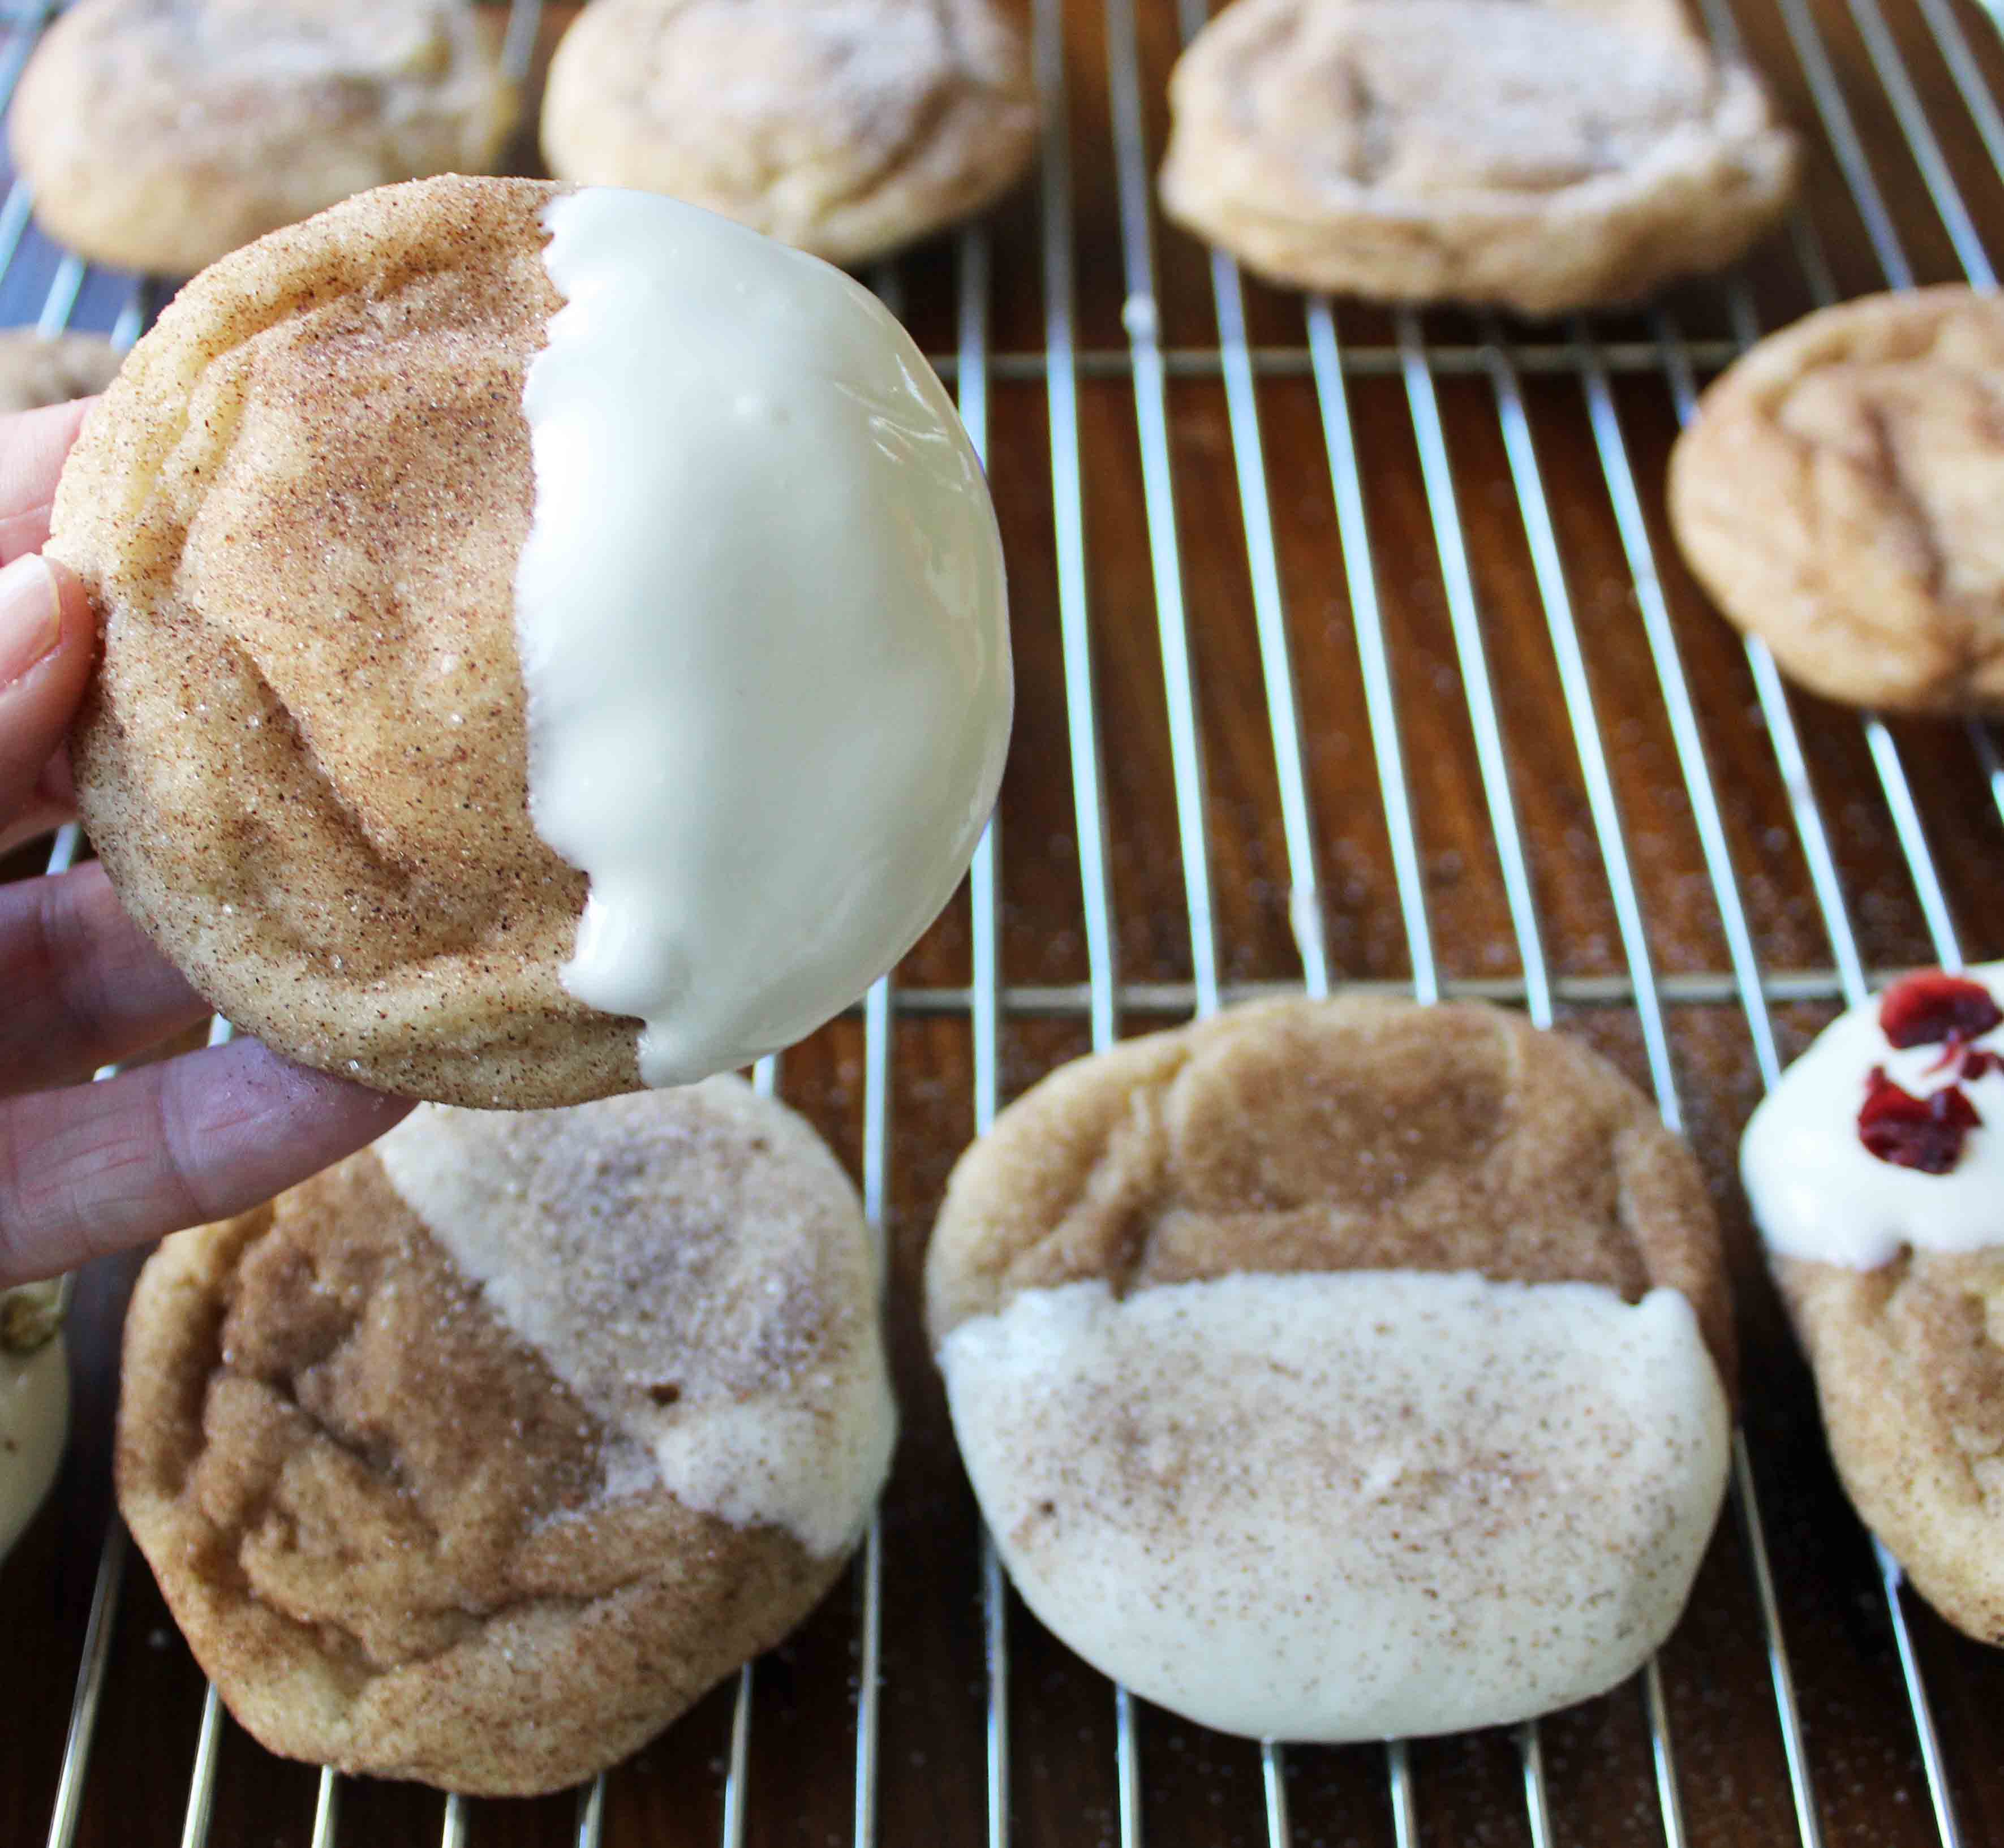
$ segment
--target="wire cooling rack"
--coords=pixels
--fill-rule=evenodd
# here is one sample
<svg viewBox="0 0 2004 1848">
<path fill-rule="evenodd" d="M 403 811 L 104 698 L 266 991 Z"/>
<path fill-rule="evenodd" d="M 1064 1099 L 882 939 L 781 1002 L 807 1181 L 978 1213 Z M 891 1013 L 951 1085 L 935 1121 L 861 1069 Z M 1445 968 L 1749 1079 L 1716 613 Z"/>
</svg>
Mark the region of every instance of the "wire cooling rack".
<svg viewBox="0 0 2004 1848">
<path fill-rule="evenodd" d="M 891 1329 L 907 1426 L 898 1472 L 852 1579 L 792 1643 L 743 1672 L 634 1762 L 560 1801 L 478 1804 L 282 1765 L 238 1734 L 191 1664 L 108 1505 L 103 1474 L 126 1265 L 86 1274 L 72 1323 L 80 1412 L 59 1501 L 0 1575 L 0 1846 L 94 1843 L 1911 1843 L 2004 1848 L 2004 1657 L 1955 1636 L 1911 1595 L 1842 1504 L 1731 1180 L 1732 1142 L 1748 1108 L 1818 1023 L 1899 966 L 2004 953 L 2004 758 L 1988 726 L 1891 726 L 1787 691 L 1764 648 L 1725 631 L 1682 576 L 1659 516 L 1662 457 L 1703 377 L 1778 323 L 1849 292 L 1959 278 L 1988 287 L 2004 223 L 2004 61 L 1990 19 L 1946 0 L 1699 0 L 1714 40 L 1758 61 L 1811 145 L 1804 208 L 1748 268 L 1631 316 L 1540 327 L 1371 309 L 1267 291 L 1161 225 L 1151 202 L 1167 68 L 1205 1 L 1033 0 L 1036 67 L 1046 112 L 1039 179 L 995 219 L 871 277 L 934 354 L 990 467 L 1012 561 L 1021 692 L 1016 747 L 999 815 L 949 915 L 853 1017 L 760 1069 L 851 1157 L 892 1255 Z M 1503 999 L 1592 1038 L 1634 1073 L 1707 1160 L 1732 1241 L 1747 1375 L 1730 1500 L 1683 1626 L 1632 1688 L 1511 1732 L 1341 1749 L 1225 1741 L 1138 1703 L 1077 1664 L 1012 1601 L 959 1475 L 912 1304 L 926 1229 L 951 1157 L 1012 1093 L 1063 1057 L 1251 995 L 1359 985 Z M 48 246 L 18 180 L 0 205 L 0 320 L 139 333 L 157 292 Z M 507 56 L 531 78 L 569 10 L 517 0 Z M 9 94 L 49 12 L 16 9 L 0 37 L 0 93 Z M 48 869 L 81 851 L 66 829 Z"/>
</svg>

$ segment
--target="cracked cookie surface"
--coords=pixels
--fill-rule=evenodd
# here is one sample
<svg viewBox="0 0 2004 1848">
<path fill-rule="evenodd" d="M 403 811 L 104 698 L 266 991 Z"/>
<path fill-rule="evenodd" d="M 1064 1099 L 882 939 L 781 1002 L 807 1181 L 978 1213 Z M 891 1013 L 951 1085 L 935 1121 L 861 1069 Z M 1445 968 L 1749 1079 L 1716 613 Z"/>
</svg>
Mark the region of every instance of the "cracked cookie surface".
<svg viewBox="0 0 2004 1848">
<path fill-rule="evenodd" d="M 794 1626 L 836 1578 L 884 1474 L 892 1421 L 875 1310 L 876 1265 L 853 1188 L 805 1124 L 733 1079 L 528 1118 L 422 1111 L 398 1134 L 248 1215 L 168 1239 L 142 1275 L 128 1320 L 117 1452 L 119 1504 L 194 1652 L 242 1724 L 271 1749 L 314 1762 L 481 1794 L 530 1794 L 577 1781 L 633 1750 L 721 1678 Z M 780 1444 L 778 1477 L 752 1470 L 759 1407 L 804 1421 L 819 1450 Z M 629 1381 L 586 1363 L 549 1327 L 568 1312 L 618 1350 Z"/>
<path fill-rule="evenodd" d="M 487 171 L 517 116 L 517 97 L 499 68 L 497 37 L 468 0 L 81 0 L 54 20 L 25 72 L 9 118 L 10 142 L 20 170 L 34 185 L 36 215 L 56 237 L 95 261 L 169 275 L 187 275 L 254 238 L 370 187 L 436 173 Z"/>
<path fill-rule="evenodd" d="M 1059 1069 L 1010 1108 L 957 1168 L 927 1263 L 927 1313 L 935 1344 L 971 1316 L 997 1313 L 1023 1290 L 1104 1279 L 1117 1294 L 1236 1273 L 1389 1269 L 1478 1272 L 1494 1281 L 1600 1283 L 1631 1302 L 1660 1286 L 1688 1298 L 1723 1380 L 1734 1377 L 1731 1313 L 1717 1231 L 1694 1159 L 1632 1085 L 1592 1051 L 1507 1011 L 1468 1002 L 1433 1006 L 1348 997 L 1245 1006 L 1189 1027 L 1140 1038 Z"/>
<path fill-rule="evenodd" d="M 1761 342 L 1711 385 L 1672 454 L 1669 495 L 1674 531 L 1687 562 L 1725 614 L 1767 642 L 1785 671 L 1812 691 L 1850 703 L 1917 712 L 2004 712 L 2004 299 L 1958 285 L 1862 298 L 1813 314 Z"/>
<path fill-rule="evenodd" d="M 541 117 L 542 144 L 552 173 L 577 182 L 658 191 L 727 216 L 835 262 L 860 263 L 981 209 L 1021 175 L 1034 151 L 1038 114 L 1024 45 L 1014 29 L 986 0 L 596 0 L 562 40 L 552 62 Z"/>
<path fill-rule="evenodd" d="M 82 577 L 103 628 L 103 657 L 72 740 L 80 811 L 124 905 L 214 1006 L 288 1056 L 391 1091 L 475 1106 L 559 1105 L 636 1087 L 638 1022 L 593 1011 L 562 988 L 587 884 L 535 835 L 527 810 L 524 698 L 513 626 L 513 580 L 534 492 L 522 377 L 559 302 L 541 261 L 549 182 L 442 178 L 372 193 L 233 254 L 181 291 L 89 417 L 58 488 L 49 551 Z"/>
<path fill-rule="evenodd" d="M 1794 182 L 1795 147 L 1749 70 L 1717 60 L 1665 0 L 1237 0 L 1191 43 L 1171 79 L 1174 127 L 1161 172 L 1161 196 L 1170 215 L 1277 282 L 1389 300 L 1461 299 L 1540 314 L 1641 296 L 1671 277 L 1717 268 L 1736 257 L 1785 205 Z"/>
</svg>

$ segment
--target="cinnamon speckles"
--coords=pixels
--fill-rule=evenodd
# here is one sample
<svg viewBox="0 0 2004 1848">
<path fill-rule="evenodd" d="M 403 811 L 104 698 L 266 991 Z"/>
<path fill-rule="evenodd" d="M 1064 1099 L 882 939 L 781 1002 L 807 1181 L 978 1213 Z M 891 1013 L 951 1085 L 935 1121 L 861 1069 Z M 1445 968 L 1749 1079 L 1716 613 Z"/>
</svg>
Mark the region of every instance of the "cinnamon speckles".
<svg viewBox="0 0 2004 1848">
<path fill-rule="evenodd" d="M 117 1460 L 120 1505 L 195 1654 L 242 1724 L 271 1749 L 344 1769 L 496 1795 L 538 1793 L 577 1781 L 632 1750 L 741 1661 L 780 1639 L 832 1582 L 883 1476 L 892 1419 L 875 1310 L 876 1265 L 853 1188 L 803 1123 L 734 1080 L 557 1114 L 419 1113 L 391 1151 L 380 1143 L 250 1215 L 170 1239 L 144 1271 L 128 1317 Z"/>
<path fill-rule="evenodd" d="M 536 838 L 526 810 L 522 691 L 513 633 L 513 581 L 534 491 L 521 381 L 557 300 L 541 264 L 546 183 L 443 178 L 370 193 L 236 253 L 191 282 L 137 347 L 71 455 L 56 501 L 51 550 L 84 577 L 107 631 L 104 661 L 74 740 L 80 806 L 123 901 L 212 1003 L 283 1052 L 389 1090 L 475 1104 L 562 1104 L 636 1085 L 633 1024 L 584 1008 L 557 981 L 584 902 L 584 880 Z"/>
<path fill-rule="evenodd" d="M 1252 1736 L 1344 1740 L 1490 1724 L 1583 1698 L 1628 1674 L 1676 1621 L 1724 1490 L 1731 1335 L 1719 1244 L 1694 1164 L 1630 1084 L 1589 1052 L 1500 1010 L 1347 999 L 1249 1006 L 1065 1066 L 1011 1106 L 955 1170 L 927 1262 L 928 1311 L 964 1461 L 1017 1585 L 1044 1622 L 1099 1668 L 1184 1714 Z"/>
<path fill-rule="evenodd" d="M 1675 1622 L 1717 1512 L 1725 1476 L 1728 1421 L 1724 1397 L 1685 1299 L 1659 1290 L 1632 1307 L 1600 1286 L 1494 1284 L 1472 1274 L 1354 1272 L 1234 1276 L 1149 1289 L 1117 1301 L 1102 1282 L 1022 1293 L 1001 1313 L 961 1324 L 941 1350 L 962 1454 L 1015 1584 L 1034 1611 L 1086 1659 L 1150 1698 L 1206 1724 L 1249 1736 L 1337 1741 L 1443 1731 L 1509 1720 L 1592 1695 L 1629 1675 Z"/>
</svg>

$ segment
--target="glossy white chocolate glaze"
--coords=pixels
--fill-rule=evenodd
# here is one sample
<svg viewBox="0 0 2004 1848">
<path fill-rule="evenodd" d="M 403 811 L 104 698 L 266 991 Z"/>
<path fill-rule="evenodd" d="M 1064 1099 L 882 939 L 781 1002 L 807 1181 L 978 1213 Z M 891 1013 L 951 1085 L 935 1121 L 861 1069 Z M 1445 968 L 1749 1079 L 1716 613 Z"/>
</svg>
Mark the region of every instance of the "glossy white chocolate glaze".
<svg viewBox="0 0 2004 1848">
<path fill-rule="evenodd" d="M 1728 1402 L 1687 1300 L 1661 1288 L 1632 1306 L 1601 1285 L 1497 1283 L 1473 1274 L 1379 1272 L 1236 1275 L 1112 1296 L 1102 1280 L 1023 1292 L 1003 1310 L 955 1327 L 940 1353 L 961 1451 L 1010 1573 L 1032 1611 L 1088 1661 L 1165 1706 L 1224 1731 L 1258 1737 L 1341 1741 L 1459 1730 L 1516 1720 L 1597 1694 L 1635 1671 L 1677 1620 L 1722 1502 L 1729 1451 Z"/>
<path fill-rule="evenodd" d="M 1000 538 L 978 460 L 943 389 L 905 331 L 869 292 L 830 266 L 674 199 L 595 187 L 559 196 L 546 209 L 546 269 L 562 299 L 524 392 L 534 457 L 535 507 L 516 578 L 516 624 L 528 704 L 530 814 L 541 837 L 590 877 L 590 898 L 564 983 L 592 1006 L 642 1020 L 641 1073 L 649 1084 L 681 1083 L 739 1066 L 801 1038 L 857 999 L 918 939 L 963 875 L 998 786 L 1011 717 L 1011 684 Z"/>
<path fill-rule="evenodd" d="M 1748 1122 L 1739 1150 L 1742 1180 L 1764 1241 L 1777 1254 L 1862 1269 L 1880 1267 L 1904 1248 L 1965 1252 L 2004 1243 L 2004 1073 L 1992 1070 L 1974 1080 L 1964 1079 L 1939 1043 L 1896 1049 L 1881 1031 L 1878 996 L 1841 1015 L 1789 1068 Z M 1955 1167 L 1935 1174 L 1875 1157 L 1861 1140 L 1857 1119 L 1875 1066 L 1911 1095 L 1921 1097 L 1958 1082 L 1982 1122 L 1967 1133 Z M 1963 971 L 2004 1004 L 2004 963 L 1992 963 Z M 2004 1027 L 1968 1042 L 1975 1050 L 2004 1055 Z"/>
</svg>

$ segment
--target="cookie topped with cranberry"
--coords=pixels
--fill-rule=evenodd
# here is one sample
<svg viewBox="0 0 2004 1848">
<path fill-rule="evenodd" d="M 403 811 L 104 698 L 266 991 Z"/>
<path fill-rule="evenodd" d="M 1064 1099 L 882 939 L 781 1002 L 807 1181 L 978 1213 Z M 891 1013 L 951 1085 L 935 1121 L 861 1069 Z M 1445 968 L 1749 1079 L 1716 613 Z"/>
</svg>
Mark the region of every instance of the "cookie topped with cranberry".
<svg viewBox="0 0 2004 1848">
<path fill-rule="evenodd" d="M 1833 1458 L 1857 1510 L 1942 1614 L 1974 1636 L 2004 1644 L 2004 962 L 1959 971 L 1918 971 L 1834 1020 L 1786 1073 L 1750 1120 L 1741 1146 L 1742 1178 L 1797 1331 L 1812 1363 Z"/>
<path fill-rule="evenodd" d="M 1256 1737 L 1339 1741 L 1447 1731 L 1515 1720 L 1596 1695 L 1633 1672 L 1675 1624 L 1718 1511 L 1729 1461 L 1732 1321 L 1717 1231 L 1696 1162 L 1634 1086 L 1594 1052 L 1501 1009 L 1348 997 L 1249 1006 L 1063 1067 L 1012 1105 L 958 1167 L 928 1255 L 928 1315 L 964 1460 L 1003 1557 L 1032 1610 L 1090 1662 L 1158 1703 L 1219 1729 Z"/>
</svg>

